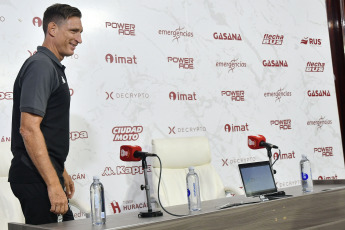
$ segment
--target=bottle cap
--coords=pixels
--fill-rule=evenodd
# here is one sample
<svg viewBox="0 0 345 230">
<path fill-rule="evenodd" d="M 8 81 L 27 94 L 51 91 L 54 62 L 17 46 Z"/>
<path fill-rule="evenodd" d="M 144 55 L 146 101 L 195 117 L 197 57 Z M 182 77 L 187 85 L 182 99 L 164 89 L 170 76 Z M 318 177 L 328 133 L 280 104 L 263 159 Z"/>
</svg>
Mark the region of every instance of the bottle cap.
<svg viewBox="0 0 345 230">
<path fill-rule="evenodd" d="M 99 180 L 100 179 L 99 176 L 93 176 L 93 180 Z"/>
<path fill-rule="evenodd" d="M 188 168 L 190 172 L 190 170 L 193 170 L 195 169 L 194 166 L 191 166 Z"/>
</svg>

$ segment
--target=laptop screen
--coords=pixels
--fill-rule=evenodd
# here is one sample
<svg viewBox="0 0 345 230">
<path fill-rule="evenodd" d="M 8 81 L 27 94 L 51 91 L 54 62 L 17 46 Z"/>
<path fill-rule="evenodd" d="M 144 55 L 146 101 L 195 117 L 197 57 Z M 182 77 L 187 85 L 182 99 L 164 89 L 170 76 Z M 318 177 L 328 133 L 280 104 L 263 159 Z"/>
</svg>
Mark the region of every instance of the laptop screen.
<svg viewBox="0 0 345 230">
<path fill-rule="evenodd" d="M 267 194 L 277 192 L 277 188 L 275 182 L 270 166 L 270 161 L 263 161 L 261 162 L 247 163 L 243 164 L 239 164 L 239 169 L 242 181 L 245 191 L 247 197 L 264 195 Z"/>
</svg>

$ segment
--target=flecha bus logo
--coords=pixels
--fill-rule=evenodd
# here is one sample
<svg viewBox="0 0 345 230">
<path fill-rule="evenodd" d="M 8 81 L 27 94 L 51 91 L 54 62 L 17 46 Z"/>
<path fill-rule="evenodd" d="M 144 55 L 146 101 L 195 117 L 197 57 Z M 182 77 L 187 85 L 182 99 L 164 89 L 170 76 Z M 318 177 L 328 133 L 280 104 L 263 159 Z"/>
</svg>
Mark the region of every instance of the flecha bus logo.
<svg viewBox="0 0 345 230">
<path fill-rule="evenodd" d="M 278 35 L 265 34 L 263 39 L 262 44 L 273 45 L 282 45 L 284 37 L 284 35 L 280 35 L 276 34 Z"/>
<path fill-rule="evenodd" d="M 325 64 L 326 63 L 316 62 L 307 62 L 307 63 L 306 67 L 305 72 L 324 72 Z"/>
</svg>

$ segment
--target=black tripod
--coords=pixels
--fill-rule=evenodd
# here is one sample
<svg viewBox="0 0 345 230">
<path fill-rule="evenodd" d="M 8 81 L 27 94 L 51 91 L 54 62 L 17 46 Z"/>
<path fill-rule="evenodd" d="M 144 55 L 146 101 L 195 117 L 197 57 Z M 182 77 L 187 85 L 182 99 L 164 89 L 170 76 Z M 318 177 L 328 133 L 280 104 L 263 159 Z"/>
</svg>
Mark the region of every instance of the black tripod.
<svg viewBox="0 0 345 230">
<path fill-rule="evenodd" d="M 152 211 L 152 207 L 150 197 L 150 187 L 148 183 L 147 174 L 147 167 L 146 156 L 142 156 L 142 166 L 144 173 L 145 181 L 145 185 L 141 185 L 141 190 L 146 190 L 147 203 L 148 207 L 148 211 L 146 212 L 140 212 L 138 215 L 138 217 L 154 217 L 163 216 L 163 213 L 160 211 Z"/>
</svg>

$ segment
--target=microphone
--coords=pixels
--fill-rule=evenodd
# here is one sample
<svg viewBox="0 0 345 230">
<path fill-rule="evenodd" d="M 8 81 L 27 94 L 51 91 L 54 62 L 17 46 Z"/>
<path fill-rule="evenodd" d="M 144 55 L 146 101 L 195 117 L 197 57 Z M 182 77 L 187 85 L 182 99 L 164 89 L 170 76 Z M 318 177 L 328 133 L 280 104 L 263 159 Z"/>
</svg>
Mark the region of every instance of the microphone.
<svg viewBox="0 0 345 230">
<path fill-rule="evenodd" d="M 278 146 L 271 144 L 266 142 L 266 138 L 262 135 L 254 135 L 252 136 L 248 136 L 248 147 L 252 149 L 270 148 L 278 148 Z"/>
<path fill-rule="evenodd" d="M 120 159 L 123 161 L 139 161 L 146 157 L 151 156 L 157 156 L 157 155 L 152 153 L 142 152 L 142 148 L 139 146 L 124 145 L 120 147 Z"/>
</svg>

